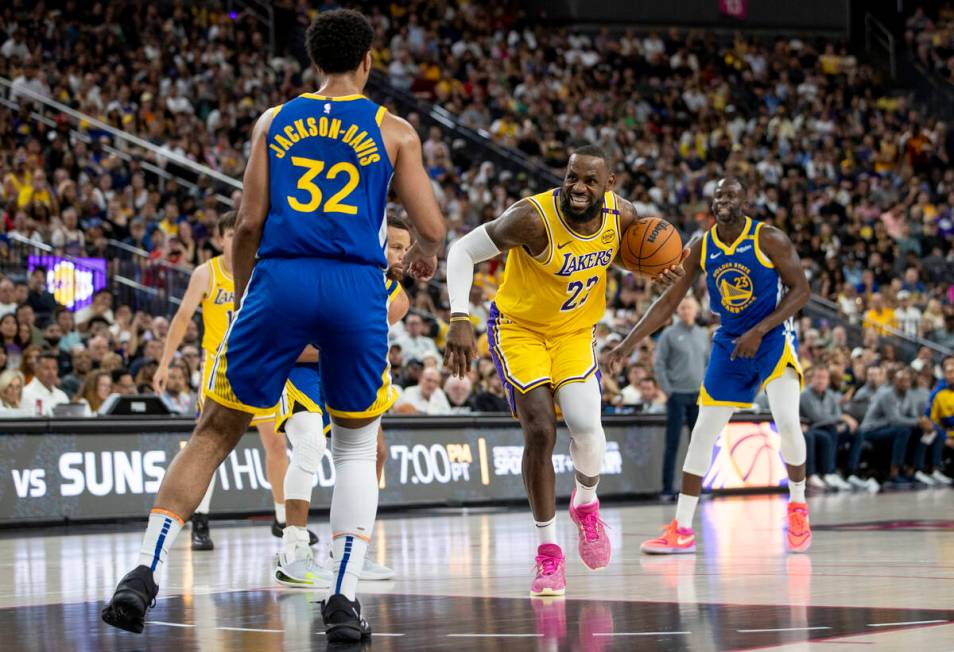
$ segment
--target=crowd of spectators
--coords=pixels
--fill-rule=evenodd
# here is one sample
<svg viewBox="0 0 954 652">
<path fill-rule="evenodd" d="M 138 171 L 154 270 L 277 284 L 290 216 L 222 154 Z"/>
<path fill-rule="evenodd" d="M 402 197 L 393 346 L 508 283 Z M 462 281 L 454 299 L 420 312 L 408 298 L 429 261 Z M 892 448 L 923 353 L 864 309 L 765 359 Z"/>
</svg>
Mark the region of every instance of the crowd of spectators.
<svg viewBox="0 0 954 652">
<path fill-rule="evenodd" d="M 906 19 L 904 37 L 905 42 L 917 62 L 924 66 L 927 71 L 938 75 L 950 83 L 954 83 L 954 6 L 949 2 L 945 2 L 934 12 L 928 12 L 922 7 L 917 7 L 911 16 Z"/>
<path fill-rule="evenodd" d="M 814 291 L 835 303 L 849 326 L 864 328 L 862 345 L 851 348 L 845 326 L 802 319 L 803 366 L 829 369 L 832 385 L 848 403 L 865 386 L 866 368 L 913 369 L 916 387 L 941 374 L 927 349 L 908 365 L 883 335 L 895 331 L 954 348 L 954 290 L 949 282 L 954 234 L 954 141 L 944 123 L 920 112 L 839 44 L 792 37 L 723 36 L 697 31 L 577 33 L 527 17 L 512 4 L 417 0 L 367 8 L 378 37 L 372 54 L 377 68 L 391 84 L 454 112 L 464 124 L 560 173 L 571 147 L 585 141 L 600 144 L 614 159 L 617 191 L 646 215 L 664 215 L 688 238 L 710 226 L 709 195 L 717 177 L 733 173 L 746 184 L 751 216 L 783 228 L 797 245 Z M 20 111 L 0 107 L 0 196 L 4 233 L 44 243 L 65 254 L 104 257 L 109 239 L 143 250 L 148 259 L 189 269 L 220 252 L 212 228 L 224 205 L 207 177 L 199 175 L 194 188 L 147 173 L 142 159 L 180 173 L 163 154 L 173 152 L 234 177 L 244 168 L 251 123 L 262 110 L 319 83 L 294 47 L 281 47 L 270 57 L 262 29 L 243 15 L 229 16 L 224 7 L 125 2 L 85 5 L 69 1 L 54 9 L 15 3 L 0 10 L 0 75 L 13 79 L 12 96 L 22 101 Z M 0 280 L 0 331 L 8 370 L 21 370 L 0 378 L 0 396 L 39 382 L 49 393 L 59 383 L 69 400 L 80 398 L 96 413 L 111 395 L 147 390 L 169 321 L 120 304 L 106 292 L 77 315 L 58 309 L 42 291 L 43 271 L 27 279 L 18 273 Z M 479 266 L 471 302 L 483 356 L 467 380 L 449 379 L 440 359 L 449 308 L 442 283 L 406 283 L 412 311 L 392 332 L 390 360 L 402 397 L 395 412 L 431 414 L 507 410 L 506 396 L 489 359 L 482 319 L 500 281 L 503 262 L 498 259 Z M 422 134 L 425 162 L 453 239 L 540 186 L 525 176 L 502 172 L 413 113 L 408 116 Z M 664 412 L 672 389 L 656 368 L 656 343 L 647 341 L 619 376 L 603 375 L 604 405 L 607 412 Z M 635 323 L 653 298 L 651 283 L 613 271 L 606 315 L 596 331 L 596 348 L 601 355 Z M 118 129 L 142 136 L 161 149 L 159 155 L 131 150 L 99 128 L 55 115 L 52 128 L 30 118 L 26 90 L 63 102 Z M 181 348 L 169 403 L 180 413 L 190 413 L 198 380 L 198 328 L 194 328 Z M 58 383 L 38 371 L 39 358 L 52 352 L 57 358 Z M 700 284 L 698 325 L 712 330 L 704 285 Z M 291 23 L 305 26 L 314 10 L 302 1 L 291 13 Z M 0 256 L 9 261 L 15 253 L 0 241 Z M 128 160 L 109 148 L 130 150 Z"/>
</svg>

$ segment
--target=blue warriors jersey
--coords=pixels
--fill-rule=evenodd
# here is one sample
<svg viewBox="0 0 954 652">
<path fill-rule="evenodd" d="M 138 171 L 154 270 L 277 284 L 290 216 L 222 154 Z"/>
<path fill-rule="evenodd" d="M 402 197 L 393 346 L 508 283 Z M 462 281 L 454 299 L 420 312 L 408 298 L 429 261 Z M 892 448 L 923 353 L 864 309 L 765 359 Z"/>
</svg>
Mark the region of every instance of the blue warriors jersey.
<svg viewBox="0 0 954 652">
<path fill-rule="evenodd" d="M 721 242 L 714 227 L 707 232 L 702 241 L 700 263 L 707 280 L 711 311 L 719 315 L 721 322 L 717 335 L 735 338 L 745 333 L 773 312 L 781 300 L 785 290 L 775 266 L 759 248 L 758 237 L 763 224 L 746 217 L 743 229 L 737 240 L 729 246 Z M 794 324 L 786 323 L 783 327 L 787 330 L 792 330 Z"/>
<path fill-rule="evenodd" d="M 386 200 L 393 169 L 386 150 L 380 128 L 386 109 L 359 95 L 332 98 L 310 93 L 306 93 L 275 108 L 267 139 L 269 154 L 270 206 L 258 254 L 259 258 L 328 258 L 386 268 Z"/>
</svg>

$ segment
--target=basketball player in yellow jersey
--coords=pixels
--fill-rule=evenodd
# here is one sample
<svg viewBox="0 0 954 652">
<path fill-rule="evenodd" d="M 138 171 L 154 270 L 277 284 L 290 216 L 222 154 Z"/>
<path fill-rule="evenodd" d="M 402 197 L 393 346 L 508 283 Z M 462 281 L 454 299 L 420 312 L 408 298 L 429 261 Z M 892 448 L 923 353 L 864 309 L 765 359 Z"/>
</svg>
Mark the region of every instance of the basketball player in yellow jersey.
<svg viewBox="0 0 954 652">
<path fill-rule="evenodd" d="M 202 307 L 203 333 L 203 387 L 208 383 L 217 350 L 227 331 L 234 309 L 234 284 L 231 273 L 231 248 L 237 213 L 229 210 L 220 217 L 216 229 L 224 253 L 197 267 L 192 273 L 189 284 L 170 326 L 158 368 L 153 379 L 153 387 L 158 394 L 164 392 L 170 364 L 198 307 Z M 252 423 L 258 428 L 266 458 L 266 475 L 271 486 L 275 505 L 275 515 L 272 526 L 272 534 L 281 538 L 285 522 L 283 485 L 288 463 L 284 434 L 274 432 L 274 415 L 255 418 Z M 215 481 L 214 475 L 205 496 L 192 517 L 192 550 L 211 550 L 214 546 L 209 533 L 208 514 Z M 203 394 L 200 387 L 198 399 L 199 413 L 201 413 Z M 317 542 L 317 537 L 309 531 L 312 546 Z"/>
<path fill-rule="evenodd" d="M 488 326 L 491 354 L 524 434 L 523 474 L 539 538 L 535 576 L 531 588 L 531 596 L 565 594 L 565 556 L 555 540 L 555 477 L 551 458 L 557 433 L 554 401 L 559 403 L 571 437 L 570 454 L 576 470 L 576 487 L 571 498 L 570 517 L 578 527 L 579 557 L 593 571 L 608 565 L 612 551 L 601 520 L 596 492 L 605 449 L 605 436 L 600 422 L 601 404 L 598 363 L 593 340 L 596 325 L 606 310 L 606 272 L 619 251 L 620 234 L 639 218 L 632 204 L 611 192 L 615 179 L 600 148 L 586 145 L 571 154 L 562 186 L 517 202 L 497 219 L 478 228 L 457 241 L 448 253 L 447 280 L 452 313 L 445 357 L 451 372 L 463 377 L 476 353 L 472 327 L 467 313 L 474 265 L 509 250 L 503 281 L 491 309 Z M 680 276 L 674 268 L 669 275 Z"/>
</svg>

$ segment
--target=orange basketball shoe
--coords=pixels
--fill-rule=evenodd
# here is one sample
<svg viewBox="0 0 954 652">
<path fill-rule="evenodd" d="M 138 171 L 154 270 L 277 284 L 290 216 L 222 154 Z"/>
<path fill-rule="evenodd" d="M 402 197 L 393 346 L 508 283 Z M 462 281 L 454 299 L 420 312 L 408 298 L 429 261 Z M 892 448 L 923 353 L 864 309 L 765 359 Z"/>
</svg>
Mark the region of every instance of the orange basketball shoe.
<svg viewBox="0 0 954 652">
<path fill-rule="evenodd" d="M 810 527 L 808 509 L 807 503 L 789 502 L 787 513 L 787 529 L 786 538 L 788 551 L 798 553 L 805 552 L 810 548 L 812 537 L 812 533 Z"/>
<path fill-rule="evenodd" d="M 648 554 L 690 554 L 696 552 L 693 528 L 680 528 L 675 518 L 671 523 L 665 527 L 663 536 L 643 542 L 641 546 L 641 552 Z"/>
</svg>

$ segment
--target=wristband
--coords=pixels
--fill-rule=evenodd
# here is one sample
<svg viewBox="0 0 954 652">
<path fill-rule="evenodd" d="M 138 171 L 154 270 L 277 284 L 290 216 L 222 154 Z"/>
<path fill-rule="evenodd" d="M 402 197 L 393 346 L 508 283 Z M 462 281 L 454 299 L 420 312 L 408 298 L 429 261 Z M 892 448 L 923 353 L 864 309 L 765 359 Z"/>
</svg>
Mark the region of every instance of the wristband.
<svg viewBox="0 0 954 652">
<path fill-rule="evenodd" d="M 465 315 L 461 316 L 460 315 L 458 316 L 454 316 L 449 318 L 449 323 L 464 321 L 470 322 L 471 320 L 469 315 Z"/>
</svg>

